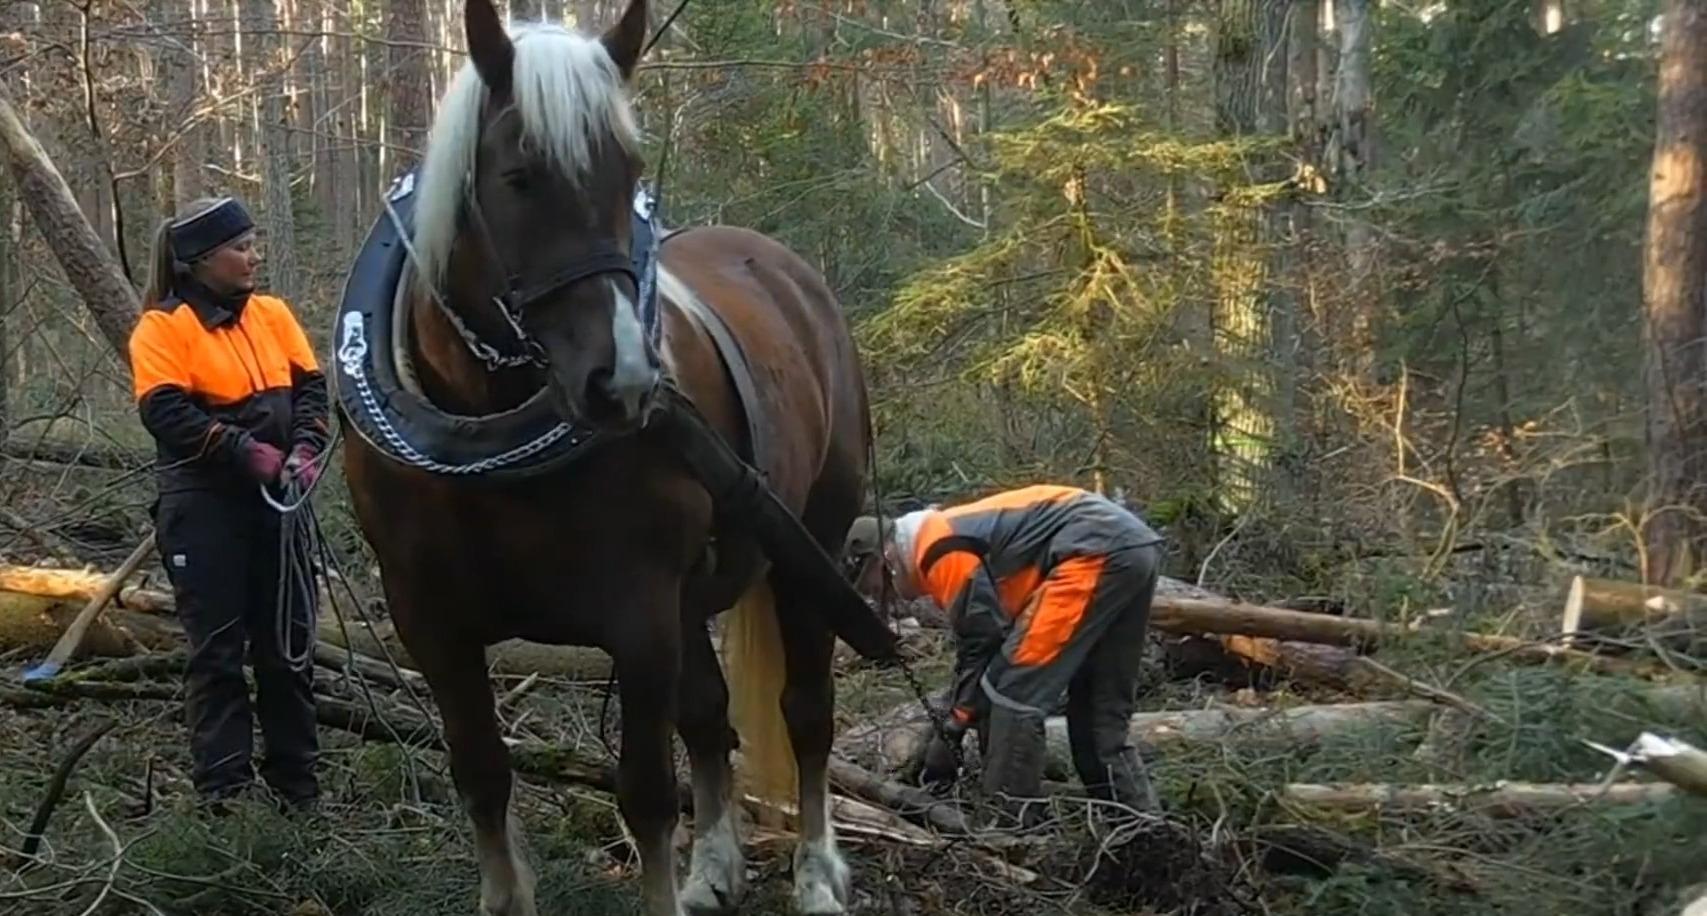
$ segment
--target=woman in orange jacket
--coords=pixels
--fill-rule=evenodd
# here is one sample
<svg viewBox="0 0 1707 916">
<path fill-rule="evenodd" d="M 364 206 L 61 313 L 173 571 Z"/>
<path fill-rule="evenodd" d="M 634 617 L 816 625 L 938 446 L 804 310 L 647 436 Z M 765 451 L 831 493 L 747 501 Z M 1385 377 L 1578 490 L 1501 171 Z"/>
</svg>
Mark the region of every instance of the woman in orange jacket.
<svg viewBox="0 0 1707 916">
<path fill-rule="evenodd" d="M 280 601 L 281 575 L 280 517 L 262 498 L 261 490 L 293 480 L 310 487 L 321 467 L 329 436 L 327 386 L 304 332 L 284 300 L 255 291 L 258 256 L 253 223 L 241 202 L 226 198 L 199 200 L 157 229 L 143 311 L 128 341 L 134 392 L 141 420 L 157 444 L 156 539 L 191 647 L 186 683 L 194 784 L 204 796 L 217 799 L 243 791 L 252 784 L 250 703 L 243 671 L 246 643 L 257 680 L 256 707 L 266 750 L 261 776 L 285 803 L 312 807 L 319 795 L 315 767 L 318 749 L 310 664 L 302 663 L 313 643 L 313 620 L 280 621 L 280 611 L 311 607 L 303 595 Z"/>
<path fill-rule="evenodd" d="M 1070 486 L 1037 485 L 1000 493 L 960 506 L 907 513 L 881 527 L 872 516 L 855 520 L 848 534 L 844 553 L 863 591 L 876 591 L 885 564 L 902 598 L 928 597 L 952 619 L 958 647 L 946 732 L 932 738 L 925 762 L 926 779 L 953 776 L 953 751 L 969 728 L 977 726 L 984 749 L 983 789 L 1021 800 L 1041 795 L 1045 716 L 1066 694 L 1069 738 L 1075 767 L 1088 791 L 1140 811 L 1159 807 L 1142 761 L 1128 738 L 1150 607 L 1159 573 L 1161 537 L 1138 517 L 1098 494 Z"/>
</svg>

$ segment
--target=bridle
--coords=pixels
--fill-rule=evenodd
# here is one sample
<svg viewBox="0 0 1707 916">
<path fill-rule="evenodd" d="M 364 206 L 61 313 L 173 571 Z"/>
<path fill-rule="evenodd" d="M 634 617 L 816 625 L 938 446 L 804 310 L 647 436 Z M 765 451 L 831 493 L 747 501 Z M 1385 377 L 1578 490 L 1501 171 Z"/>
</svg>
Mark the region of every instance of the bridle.
<svg viewBox="0 0 1707 916">
<path fill-rule="evenodd" d="M 435 288 L 432 297 L 472 354 L 492 371 L 528 365 L 543 368 L 548 364 L 543 346 L 523 329 L 522 318 L 528 307 L 590 277 L 619 273 L 628 276 L 636 292 L 633 308 L 645 309 L 656 287 L 656 254 L 658 235 L 654 221 L 655 203 L 647 189 L 641 186 L 635 200 L 635 234 L 626 253 L 614 235 L 593 239 L 584 253 L 572 259 L 543 281 L 528 284 L 508 266 L 494 238 L 475 191 L 473 168 L 464 173 L 462 204 L 487 266 L 501 277 L 502 291 L 489 299 L 513 336 L 519 352 L 502 352 L 469 327 Z M 493 124 L 515 111 L 512 105 L 493 118 Z"/>
</svg>

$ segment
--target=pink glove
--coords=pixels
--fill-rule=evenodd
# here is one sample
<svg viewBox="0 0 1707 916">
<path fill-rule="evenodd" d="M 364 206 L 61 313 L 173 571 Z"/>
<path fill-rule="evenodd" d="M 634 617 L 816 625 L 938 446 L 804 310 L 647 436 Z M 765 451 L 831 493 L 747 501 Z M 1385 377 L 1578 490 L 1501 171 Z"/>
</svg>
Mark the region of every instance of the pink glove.
<svg viewBox="0 0 1707 916">
<path fill-rule="evenodd" d="M 265 484 L 270 484 L 276 480 L 284 463 L 284 455 L 280 450 L 271 445 L 252 438 L 246 438 L 241 448 L 241 459 L 245 470 L 256 481 Z"/>
<path fill-rule="evenodd" d="M 300 444 L 293 448 L 283 465 L 282 483 L 288 483 L 294 480 L 299 481 L 304 490 L 312 488 L 322 469 L 320 464 L 317 460 L 318 454 L 312 447 L 306 444 Z"/>
</svg>

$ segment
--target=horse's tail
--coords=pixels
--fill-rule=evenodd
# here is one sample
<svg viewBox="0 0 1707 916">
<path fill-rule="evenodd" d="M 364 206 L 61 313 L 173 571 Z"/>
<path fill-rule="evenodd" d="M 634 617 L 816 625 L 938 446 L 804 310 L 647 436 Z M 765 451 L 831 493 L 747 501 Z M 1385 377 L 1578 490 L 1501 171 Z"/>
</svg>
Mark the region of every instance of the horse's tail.
<svg viewBox="0 0 1707 916">
<path fill-rule="evenodd" d="M 786 674 L 786 661 L 772 588 L 767 575 L 761 575 L 725 616 L 723 642 L 732 720 L 740 738 L 741 763 L 736 789 L 768 802 L 767 809 L 792 808 L 797 800 L 798 772 L 781 706 Z"/>
</svg>

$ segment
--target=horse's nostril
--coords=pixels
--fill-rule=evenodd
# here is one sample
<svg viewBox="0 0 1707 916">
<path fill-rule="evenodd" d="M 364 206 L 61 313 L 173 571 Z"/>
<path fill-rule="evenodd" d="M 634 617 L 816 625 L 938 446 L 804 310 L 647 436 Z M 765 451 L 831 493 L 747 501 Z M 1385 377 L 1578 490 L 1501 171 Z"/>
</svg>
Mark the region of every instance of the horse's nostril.
<svg viewBox="0 0 1707 916">
<path fill-rule="evenodd" d="M 613 372 L 609 369 L 598 369 L 589 375 L 585 393 L 587 409 L 596 421 L 600 418 L 613 421 L 625 417 L 629 410 L 629 406 L 616 384 Z"/>
</svg>

